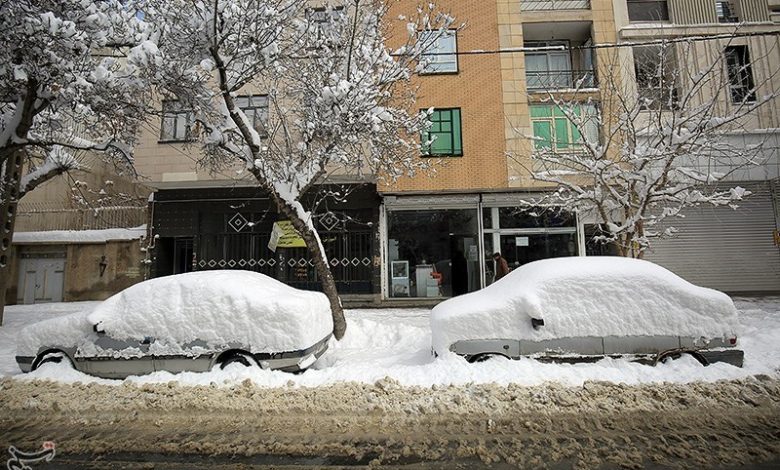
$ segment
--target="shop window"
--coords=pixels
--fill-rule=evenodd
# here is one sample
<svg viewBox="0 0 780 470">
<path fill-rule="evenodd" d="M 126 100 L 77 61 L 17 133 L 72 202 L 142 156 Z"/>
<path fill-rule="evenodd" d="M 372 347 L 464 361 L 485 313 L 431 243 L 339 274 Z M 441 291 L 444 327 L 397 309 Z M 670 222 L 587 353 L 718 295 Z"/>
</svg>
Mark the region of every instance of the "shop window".
<svg viewBox="0 0 780 470">
<path fill-rule="evenodd" d="M 167 100 L 162 103 L 162 115 L 160 141 L 165 142 L 181 142 L 190 140 L 191 136 L 190 134 L 192 119 L 192 112 L 188 109 L 184 108 L 180 101 L 171 100 Z"/>
<path fill-rule="evenodd" d="M 543 228 L 574 227 L 576 224 L 574 214 L 564 211 L 511 207 L 500 207 L 496 208 L 483 208 L 483 226 L 485 230 Z"/>
<path fill-rule="evenodd" d="M 424 132 L 422 138 L 422 145 L 423 155 L 428 156 L 463 156 L 461 128 L 461 112 L 460 108 L 443 108 L 434 110 L 430 117 L 431 126 L 428 131 Z"/>
<path fill-rule="evenodd" d="M 746 45 L 727 46 L 724 51 L 729 81 L 729 85 L 732 103 L 752 102 L 756 100 L 755 88 L 748 48 Z"/>
<path fill-rule="evenodd" d="M 264 95 L 258 96 L 240 96 L 235 99 L 235 103 L 246 115 L 249 122 L 261 138 L 268 137 L 267 125 L 268 121 L 268 97 Z"/>
<path fill-rule="evenodd" d="M 531 121 L 534 139 L 534 149 L 539 150 L 548 150 L 553 152 L 572 151 L 580 150 L 583 140 L 581 131 L 585 132 L 589 142 L 595 142 L 598 138 L 598 127 L 596 111 L 594 105 L 580 105 L 573 107 L 570 111 L 584 118 L 581 126 L 579 127 L 569 120 L 562 109 L 552 105 L 530 105 Z"/>
<path fill-rule="evenodd" d="M 457 46 L 457 32 L 453 30 L 440 34 L 439 31 L 424 31 L 419 33 L 419 40 L 426 49 L 420 58 L 423 65 L 422 74 L 458 73 Z"/>
<path fill-rule="evenodd" d="M 389 289 L 390 297 L 450 297 L 480 289 L 477 214 L 476 209 L 435 210 L 392 211 L 388 212 L 388 251 Z"/>
</svg>

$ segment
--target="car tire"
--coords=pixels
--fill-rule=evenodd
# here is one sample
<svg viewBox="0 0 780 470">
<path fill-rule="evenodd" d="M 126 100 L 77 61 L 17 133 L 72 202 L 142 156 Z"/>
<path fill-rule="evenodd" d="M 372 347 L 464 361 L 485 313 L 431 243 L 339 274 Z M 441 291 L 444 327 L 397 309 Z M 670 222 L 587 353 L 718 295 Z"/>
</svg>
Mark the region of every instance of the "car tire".
<svg viewBox="0 0 780 470">
<path fill-rule="evenodd" d="M 69 356 L 62 351 L 56 350 L 50 350 L 42 353 L 37 356 L 33 362 L 31 370 L 36 370 L 42 365 L 48 363 L 62 363 L 64 360 L 72 369 L 73 364 Z"/>
<path fill-rule="evenodd" d="M 659 353 L 654 362 L 654 365 L 671 361 L 678 359 L 684 355 L 689 355 L 691 356 L 704 366 L 709 365 L 709 361 L 696 351 L 683 351 L 675 350 L 673 351 L 667 351 Z"/>
<path fill-rule="evenodd" d="M 228 365 L 236 363 L 240 364 L 246 367 L 258 366 L 255 360 L 250 354 L 242 352 L 233 352 L 225 355 L 218 360 L 219 365 L 220 369 L 225 369 Z"/>
<path fill-rule="evenodd" d="M 482 353 L 480 354 L 476 354 L 468 357 L 467 360 L 470 363 L 479 363 L 484 362 L 490 359 L 498 357 L 509 360 L 510 358 L 505 355 L 498 353 Z"/>
</svg>

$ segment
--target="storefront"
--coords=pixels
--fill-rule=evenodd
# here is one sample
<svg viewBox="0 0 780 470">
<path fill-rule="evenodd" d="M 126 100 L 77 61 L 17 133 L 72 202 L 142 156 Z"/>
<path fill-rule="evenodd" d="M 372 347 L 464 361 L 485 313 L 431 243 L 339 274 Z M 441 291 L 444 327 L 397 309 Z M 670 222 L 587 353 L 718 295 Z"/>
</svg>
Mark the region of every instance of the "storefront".
<svg viewBox="0 0 780 470">
<path fill-rule="evenodd" d="M 582 231 L 574 215 L 549 211 L 537 212 L 524 208 L 535 195 L 527 193 L 487 193 L 463 195 L 385 195 L 380 211 L 383 260 L 383 297 L 388 299 L 401 298 L 446 298 L 477 290 L 494 282 L 496 269 L 492 254 L 497 252 L 502 255 L 512 270 L 531 261 L 547 258 L 584 254 Z"/>
<path fill-rule="evenodd" d="M 290 222 L 279 215 L 267 194 L 257 188 L 247 187 L 171 189 L 157 191 L 150 205 L 153 244 L 150 248 L 151 276 L 156 277 L 191 271 L 217 269 L 239 269 L 261 272 L 297 288 L 317 290 L 320 284 L 313 262 L 303 243 L 284 244 L 272 241 L 275 228 Z M 340 293 L 348 297 L 362 296 L 373 299 L 379 296 L 379 260 L 377 228 L 379 199 L 374 185 L 339 186 L 324 188 L 305 202 L 310 207 L 317 206 L 314 219 Z M 331 201 L 323 199 L 323 194 L 340 194 Z"/>
</svg>

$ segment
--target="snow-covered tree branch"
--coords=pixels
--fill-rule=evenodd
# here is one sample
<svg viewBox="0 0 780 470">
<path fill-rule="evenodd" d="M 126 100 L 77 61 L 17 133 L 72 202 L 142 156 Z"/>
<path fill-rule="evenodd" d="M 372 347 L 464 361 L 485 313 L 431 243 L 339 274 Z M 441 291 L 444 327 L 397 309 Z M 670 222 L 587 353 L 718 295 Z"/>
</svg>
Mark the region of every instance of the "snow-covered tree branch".
<svg viewBox="0 0 780 470">
<path fill-rule="evenodd" d="M 239 164 L 249 172 L 275 203 L 280 214 L 290 219 L 306 242 L 334 315 L 334 335 L 340 340 L 346 327 L 335 283 L 309 207 L 304 206 L 302 197 L 334 173 L 370 178 L 392 178 L 426 169 L 429 163 L 419 157 L 419 133 L 427 124 L 427 113 L 411 112 L 414 94 L 409 81 L 417 69 L 421 54 L 434 43 L 436 33 L 420 41 L 419 31 L 442 32 L 452 24 L 451 16 L 437 12 L 433 3 L 419 8 L 414 18 L 389 19 L 389 2 L 377 0 L 351 0 L 334 7 L 326 2 L 316 9 L 306 0 L 213 0 L 181 2 L 152 1 L 146 15 L 159 27 L 158 43 L 162 65 L 153 71 L 164 96 L 177 99 L 193 112 L 197 139 L 203 146 L 203 163 L 211 168 Z M 389 23 L 400 20 L 405 37 L 396 39 L 402 46 L 391 50 L 387 44 Z"/>
<path fill-rule="evenodd" d="M 0 256 L 0 293 L 5 291 L 7 253 L 13 233 L 16 205 L 21 196 L 58 174 L 77 168 L 83 168 L 78 159 L 87 152 L 97 152 L 109 158 L 117 158 L 127 164 L 132 162 L 129 149 L 134 141 L 137 126 L 145 117 L 144 100 L 148 87 L 138 72 L 154 60 L 155 46 L 145 36 L 145 24 L 137 19 L 136 12 L 115 1 L 85 0 L 16 0 L 0 2 L 0 93 L 0 204 L 2 208 L 2 252 Z M 0 323 L 2 318 L 2 298 L 0 302 Z"/>
<path fill-rule="evenodd" d="M 548 134 L 529 136 L 532 148 L 530 162 L 517 155 L 512 156 L 529 171 L 535 180 L 554 185 L 555 190 L 537 199 L 532 204 L 548 209 L 572 211 L 600 224 L 603 230 L 599 241 L 614 243 L 621 255 L 641 258 L 654 237 L 670 236 L 676 232 L 669 219 L 683 216 L 686 208 L 701 205 L 737 207 L 738 202 L 751 192 L 733 184 L 737 173 L 766 162 L 777 149 L 767 145 L 759 130 L 765 126 L 765 109 L 778 106 L 778 93 L 768 84 L 777 79 L 778 68 L 751 68 L 751 62 L 759 63 L 776 54 L 780 46 L 777 36 L 771 38 L 771 47 L 748 57 L 744 43 L 732 38 L 703 41 L 676 40 L 604 51 L 599 59 L 610 59 L 599 66 L 599 94 L 579 87 L 564 93 L 546 89 L 542 99 L 555 119 L 565 120 L 572 129 L 570 136 L 557 135 L 554 129 Z M 745 135 L 760 136 L 746 140 Z"/>
</svg>

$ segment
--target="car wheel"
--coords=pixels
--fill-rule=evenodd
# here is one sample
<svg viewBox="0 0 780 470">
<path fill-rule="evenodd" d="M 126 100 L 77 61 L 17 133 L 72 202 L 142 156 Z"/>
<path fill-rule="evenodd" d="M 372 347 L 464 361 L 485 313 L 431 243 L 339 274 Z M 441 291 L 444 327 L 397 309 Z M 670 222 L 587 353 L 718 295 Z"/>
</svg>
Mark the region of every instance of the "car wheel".
<svg viewBox="0 0 780 470">
<path fill-rule="evenodd" d="M 470 363 L 477 363 L 484 362 L 490 359 L 498 357 L 509 360 L 509 358 L 505 355 L 497 353 L 482 353 L 467 357 L 467 361 Z"/>
<path fill-rule="evenodd" d="M 709 365 L 709 362 L 702 355 L 695 351 L 684 351 L 674 350 L 672 351 L 667 351 L 659 353 L 654 362 L 654 366 L 660 363 L 665 363 L 669 361 L 677 360 L 684 355 L 689 355 L 696 359 L 699 363 L 705 366 Z"/>
<path fill-rule="evenodd" d="M 51 351 L 46 351 L 38 355 L 33 362 L 31 370 L 36 370 L 42 365 L 48 363 L 61 363 L 65 362 L 67 364 L 71 367 L 73 367 L 73 364 L 70 358 L 64 352 L 56 350 L 49 350 Z"/>
<path fill-rule="evenodd" d="M 256 366 L 257 364 L 253 357 L 250 354 L 242 352 L 233 352 L 227 354 L 223 357 L 219 359 L 219 363 L 220 369 L 225 369 L 228 365 L 233 364 L 240 364 L 246 367 Z"/>
</svg>

